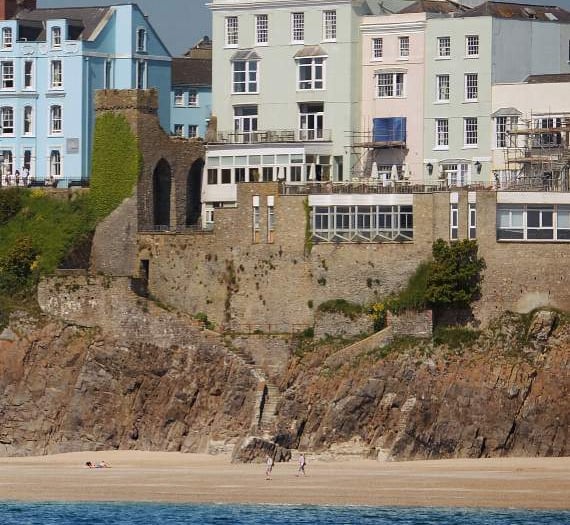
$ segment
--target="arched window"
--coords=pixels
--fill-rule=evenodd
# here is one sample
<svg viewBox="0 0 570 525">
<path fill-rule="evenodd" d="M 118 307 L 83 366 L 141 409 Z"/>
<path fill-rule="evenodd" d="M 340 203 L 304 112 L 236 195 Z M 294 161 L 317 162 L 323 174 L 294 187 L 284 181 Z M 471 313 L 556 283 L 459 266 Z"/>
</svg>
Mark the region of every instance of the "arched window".
<svg viewBox="0 0 570 525">
<path fill-rule="evenodd" d="M 153 204 L 154 226 L 170 226 L 170 212 L 171 190 L 172 183 L 171 178 L 171 170 L 170 166 L 166 160 L 161 159 L 158 163 L 154 171 L 153 178 Z"/>
<path fill-rule="evenodd" d="M 201 193 L 202 173 L 204 162 L 202 159 L 197 159 L 192 165 L 188 173 L 186 189 L 186 225 L 197 225 L 201 214 Z"/>
</svg>

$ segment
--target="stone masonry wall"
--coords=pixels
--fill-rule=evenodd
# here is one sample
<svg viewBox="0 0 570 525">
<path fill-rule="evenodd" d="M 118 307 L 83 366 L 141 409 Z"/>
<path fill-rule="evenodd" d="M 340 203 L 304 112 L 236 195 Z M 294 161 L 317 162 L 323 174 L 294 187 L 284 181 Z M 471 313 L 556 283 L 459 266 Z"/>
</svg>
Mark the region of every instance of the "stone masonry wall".
<svg viewBox="0 0 570 525">
<path fill-rule="evenodd" d="M 433 241 L 438 238 L 449 239 L 450 193 L 414 194 L 414 241 L 409 243 L 321 243 L 313 245 L 309 254 L 305 249 L 305 216 L 303 196 L 279 196 L 276 183 L 247 183 L 238 185 L 238 207 L 216 210 L 215 231 L 209 234 L 171 234 L 139 235 L 139 258 L 150 260 L 150 290 L 154 297 L 192 314 L 202 310 L 219 325 L 236 328 L 247 323 L 288 325 L 289 329 L 299 331 L 314 323 L 315 308 L 324 301 L 341 298 L 366 305 L 403 287 L 420 262 L 429 258 Z M 504 310 L 528 311 L 535 307 L 547 305 L 570 310 L 570 287 L 566 283 L 570 246 L 562 243 L 502 243 L 496 241 L 496 193 L 482 190 L 477 195 L 477 239 L 487 266 L 484 275 L 482 299 L 474 304 L 474 316 L 483 325 Z M 259 242 L 253 243 L 252 220 L 252 197 L 260 196 L 262 225 Z M 267 243 L 267 198 L 270 194 L 275 197 L 276 230 L 273 243 Z M 459 231 L 462 238 L 466 236 L 468 211 L 467 191 L 459 194 Z"/>
<path fill-rule="evenodd" d="M 320 339 L 330 336 L 335 337 L 346 337 L 357 336 L 361 334 L 368 334 L 374 332 L 373 321 L 370 315 L 364 314 L 358 316 L 353 319 L 341 313 L 318 312 L 315 317 L 315 323 L 314 334 L 315 338 Z"/>
<path fill-rule="evenodd" d="M 153 176 L 156 167 L 162 158 L 167 161 L 172 173 L 171 212 L 171 226 L 175 228 L 186 224 L 186 209 L 189 187 L 189 178 L 193 167 L 197 165 L 201 168 L 191 174 L 200 178 L 205 150 L 202 139 L 184 139 L 169 136 L 160 126 L 157 115 L 158 99 L 156 90 L 101 90 L 96 92 L 96 104 L 98 115 L 107 112 L 120 113 L 125 116 L 137 138 L 142 156 L 143 169 L 137 187 L 138 211 L 138 228 L 145 230 L 152 228 L 154 212 L 153 185 Z M 198 180 L 195 187 L 199 188 L 200 180 Z"/>
<path fill-rule="evenodd" d="M 313 324 L 315 311 L 320 303 L 333 299 L 344 298 L 361 303 L 371 302 L 401 287 L 420 261 L 430 257 L 432 241 L 432 197 L 419 199 L 416 209 L 418 215 L 416 230 L 417 242 L 400 244 L 315 244 L 309 254 L 305 250 L 305 216 L 303 196 L 279 197 L 277 183 L 251 183 L 238 185 L 239 207 L 216 210 L 215 232 L 208 234 L 139 234 L 139 258 L 150 260 L 149 289 L 153 296 L 184 311 L 192 313 L 203 311 L 216 323 L 238 330 L 242 324 L 288 324 L 290 329 L 303 329 Z M 260 196 L 262 225 L 260 238 L 263 242 L 253 243 L 251 198 L 255 195 Z M 266 242 L 267 198 L 270 194 L 275 197 L 276 230 L 273 244 Z"/>
<path fill-rule="evenodd" d="M 391 327 L 394 336 L 432 337 L 433 331 L 433 318 L 431 309 L 421 311 L 406 311 L 394 316 L 391 312 L 387 312 L 387 325 Z"/>
</svg>

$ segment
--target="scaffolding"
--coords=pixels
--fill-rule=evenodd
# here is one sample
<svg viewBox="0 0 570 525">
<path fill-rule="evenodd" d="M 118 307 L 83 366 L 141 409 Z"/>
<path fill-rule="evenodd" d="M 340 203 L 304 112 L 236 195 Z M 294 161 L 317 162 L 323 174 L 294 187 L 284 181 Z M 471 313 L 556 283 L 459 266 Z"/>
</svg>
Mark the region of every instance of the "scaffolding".
<svg viewBox="0 0 570 525">
<path fill-rule="evenodd" d="M 505 131 L 505 164 L 506 170 L 500 170 L 495 173 L 497 185 L 503 189 L 509 189 L 523 191 L 569 191 L 570 137 L 570 113 L 542 114 L 531 114 L 529 118 L 518 120 L 518 124 L 511 129 Z"/>
<path fill-rule="evenodd" d="M 384 165 L 389 166 L 389 173 L 388 178 L 393 178 L 397 180 L 402 180 L 406 178 L 404 159 L 407 152 L 406 140 L 394 140 L 401 137 L 377 137 L 369 130 L 368 132 L 347 132 L 349 143 L 349 147 L 353 154 L 353 163 L 351 167 L 351 176 L 352 180 L 378 180 L 382 178 L 382 169 L 378 172 L 379 167 Z M 384 163 L 377 156 L 380 150 L 393 152 Z"/>
</svg>

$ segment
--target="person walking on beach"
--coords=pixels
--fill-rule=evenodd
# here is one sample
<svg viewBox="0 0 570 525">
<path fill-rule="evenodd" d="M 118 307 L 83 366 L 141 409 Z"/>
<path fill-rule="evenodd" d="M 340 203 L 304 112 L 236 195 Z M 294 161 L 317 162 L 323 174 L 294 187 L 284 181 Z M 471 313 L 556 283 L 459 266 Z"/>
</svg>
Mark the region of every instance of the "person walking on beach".
<svg viewBox="0 0 570 525">
<path fill-rule="evenodd" d="M 298 460 L 299 467 L 296 475 L 298 478 L 302 472 L 303 477 L 304 476 L 306 475 L 305 469 L 306 463 L 306 461 L 304 453 L 301 453 Z"/>
<path fill-rule="evenodd" d="M 273 458 L 269 455 L 268 454 L 266 461 L 266 480 L 272 480 L 271 475 L 274 463 L 274 462 Z"/>
</svg>

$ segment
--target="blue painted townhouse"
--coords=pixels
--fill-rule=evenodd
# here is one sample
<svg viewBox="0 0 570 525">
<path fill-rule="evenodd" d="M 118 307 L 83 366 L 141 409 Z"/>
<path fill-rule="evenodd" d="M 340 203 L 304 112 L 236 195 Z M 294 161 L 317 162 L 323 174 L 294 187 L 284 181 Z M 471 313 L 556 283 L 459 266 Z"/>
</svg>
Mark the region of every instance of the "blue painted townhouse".
<svg viewBox="0 0 570 525">
<path fill-rule="evenodd" d="M 204 37 L 182 57 L 174 57 L 172 63 L 171 122 L 171 134 L 187 138 L 200 137 L 204 138 L 211 114 L 212 94 L 212 42 L 208 37 Z"/>
<path fill-rule="evenodd" d="M 27 0 L 22 10 L 17 0 L 0 0 L 0 57 L 0 181 L 2 185 L 48 184 L 60 187 L 87 182 L 89 177 L 94 119 L 93 94 L 96 89 L 127 89 L 156 87 L 159 91 L 161 111 L 159 116 L 164 129 L 170 129 L 171 56 L 137 5 L 84 8 L 35 9 L 34 0 Z"/>
</svg>

